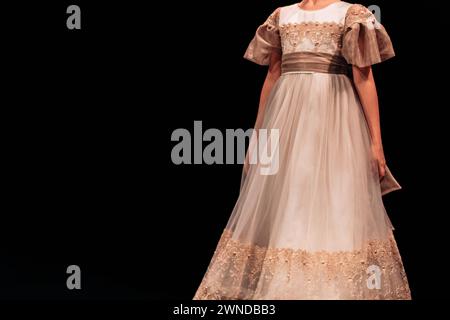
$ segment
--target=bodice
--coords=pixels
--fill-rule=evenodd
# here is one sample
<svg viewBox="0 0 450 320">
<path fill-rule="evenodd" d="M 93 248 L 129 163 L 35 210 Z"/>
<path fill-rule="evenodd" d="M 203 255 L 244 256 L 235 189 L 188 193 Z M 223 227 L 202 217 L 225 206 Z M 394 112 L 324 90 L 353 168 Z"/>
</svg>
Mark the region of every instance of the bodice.
<svg viewBox="0 0 450 320">
<path fill-rule="evenodd" d="M 303 10 L 298 4 L 277 8 L 257 30 L 244 56 L 245 58 L 262 65 L 268 65 L 272 52 L 276 51 L 281 54 L 284 62 L 295 63 L 325 63 L 333 66 L 332 70 L 336 70 L 335 66 L 342 67 L 347 64 L 365 67 L 389 59 L 395 55 L 390 38 L 382 25 L 377 20 L 371 11 L 359 4 L 352 4 L 342 1 L 338 1 L 318 10 Z"/>
</svg>

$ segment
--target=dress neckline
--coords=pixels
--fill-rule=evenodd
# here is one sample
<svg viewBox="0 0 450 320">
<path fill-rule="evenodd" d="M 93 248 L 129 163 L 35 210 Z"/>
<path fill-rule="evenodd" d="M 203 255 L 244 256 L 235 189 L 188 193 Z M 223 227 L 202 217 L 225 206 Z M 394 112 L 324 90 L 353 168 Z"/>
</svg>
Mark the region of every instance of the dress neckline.
<svg viewBox="0 0 450 320">
<path fill-rule="evenodd" d="M 297 7 L 300 11 L 309 12 L 318 12 L 327 9 L 332 6 L 336 4 L 343 2 L 341 1 L 336 1 L 326 5 L 326 6 L 319 9 L 314 9 L 310 10 L 301 8 L 300 5 L 303 2 L 297 3 Z"/>
</svg>

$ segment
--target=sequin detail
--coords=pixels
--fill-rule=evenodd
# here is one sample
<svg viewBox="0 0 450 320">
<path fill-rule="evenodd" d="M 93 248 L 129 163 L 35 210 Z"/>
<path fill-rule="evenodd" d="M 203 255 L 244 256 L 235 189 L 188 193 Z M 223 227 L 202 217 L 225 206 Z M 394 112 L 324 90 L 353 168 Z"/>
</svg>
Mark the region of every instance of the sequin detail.
<svg viewBox="0 0 450 320">
<path fill-rule="evenodd" d="M 326 251 L 316 252 L 279 248 L 267 248 L 245 243 L 232 239 L 232 231 L 224 230 L 207 272 L 200 286 L 195 295 L 194 300 L 248 300 L 271 299 L 275 300 L 292 299 L 328 299 L 407 300 L 411 298 L 407 279 L 395 240 L 392 235 L 384 241 L 378 240 L 370 241 L 362 250 L 346 252 L 330 252 Z M 368 271 L 371 266 L 380 271 L 380 289 L 369 289 L 368 283 L 371 275 Z"/>
</svg>

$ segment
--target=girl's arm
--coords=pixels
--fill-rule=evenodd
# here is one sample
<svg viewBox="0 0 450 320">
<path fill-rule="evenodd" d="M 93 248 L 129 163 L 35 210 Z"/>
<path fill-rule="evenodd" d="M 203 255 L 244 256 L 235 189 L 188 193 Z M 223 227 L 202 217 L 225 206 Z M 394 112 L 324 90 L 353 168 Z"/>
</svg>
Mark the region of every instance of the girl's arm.
<svg viewBox="0 0 450 320">
<path fill-rule="evenodd" d="M 274 85 L 278 79 L 281 75 L 281 54 L 275 51 L 271 55 L 270 59 L 269 68 L 261 91 L 258 112 L 256 121 L 254 127 L 254 133 L 257 137 L 257 131 L 261 128 L 264 118 L 267 99 Z M 249 165 L 249 152 L 247 152 L 246 158 L 244 164 L 244 170 L 247 174 Z"/>
<path fill-rule="evenodd" d="M 254 128 L 256 130 L 260 129 L 263 121 L 264 120 L 265 110 L 267 99 L 275 83 L 281 75 L 281 55 L 277 52 L 273 52 L 271 55 L 269 67 L 260 95 L 260 99 L 257 117 Z"/>
<path fill-rule="evenodd" d="M 377 166 L 380 179 L 384 177 L 386 173 L 385 169 L 386 165 L 382 143 L 381 135 L 380 122 L 378 98 L 376 86 L 371 67 L 360 68 L 353 66 L 353 70 L 354 82 L 361 101 L 370 132 L 371 138 L 371 146 L 373 155 Z"/>
</svg>

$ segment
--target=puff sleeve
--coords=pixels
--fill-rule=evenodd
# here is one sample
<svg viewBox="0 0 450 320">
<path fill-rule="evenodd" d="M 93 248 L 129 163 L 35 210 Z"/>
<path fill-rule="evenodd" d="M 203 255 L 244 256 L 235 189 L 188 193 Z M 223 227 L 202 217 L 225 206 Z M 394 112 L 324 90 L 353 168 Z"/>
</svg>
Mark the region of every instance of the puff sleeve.
<svg viewBox="0 0 450 320">
<path fill-rule="evenodd" d="M 395 54 L 391 40 L 385 29 L 376 19 L 372 12 L 367 8 L 358 4 L 349 7 L 346 15 L 342 48 L 342 54 L 349 64 L 361 67 L 365 67 L 382 62 L 395 56 Z"/>
<path fill-rule="evenodd" d="M 271 53 L 274 51 L 281 53 L 281 43 L 279 29 L 279 18 L 280 10 L 278 9 L 273 12 L 263 24 L 259 26 L 254 37 L 251 41 L 244 55 L 244 58 L 260 65 L 269 65 Z"/>
</svg>

